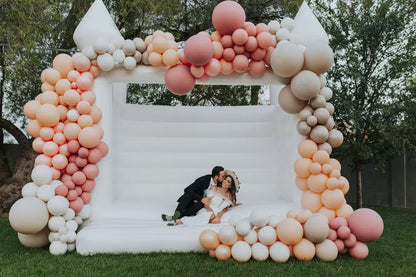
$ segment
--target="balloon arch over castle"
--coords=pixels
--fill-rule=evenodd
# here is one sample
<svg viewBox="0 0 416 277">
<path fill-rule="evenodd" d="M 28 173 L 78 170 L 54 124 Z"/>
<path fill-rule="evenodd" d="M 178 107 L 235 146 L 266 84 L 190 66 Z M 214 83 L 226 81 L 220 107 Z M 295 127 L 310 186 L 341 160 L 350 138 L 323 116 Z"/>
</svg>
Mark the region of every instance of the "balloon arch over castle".
<svg viewBox="0 0 416 277">
<path fill-rule="evenodd" d="M 294 20 L 288 18 L 255 25 L 245 21 L 244 9 L 234 1 L 223 1 L 213 10 L 212 21 L 216 31 L 211 34 L 204 32 L 191 36 L 180 50 L 171 33 L 157 31 L 145 38 L 123 39 L 102 1 L 96 0 L 74 32 L 74 40 L 80 51 L 72 56 L 60 53 L 53 61 L 53 67 L 44 70 L 41 75 L 42 93 L 24 106 L 25 115 L 31 120 L 26 130 L 34 138 L 33 149 L 39 153 L 31 176 L 33 181 L 23 186 L 21 198 L 11 207 L 9 219 L 23 246 L 42 247 L 48 245 L 51 253 L 57 255 L 76 250 L 81 254 L 166 251 L 175 252 L 209 250 L 211 255 L 220 260 L 233 259 L 243 262 L 251 258 L 261 261 L 269 257 L 277 262 L 286 262 L 291 255 L 301 260 L 309 260 L 316 256 L 323 261 L 334 261 L 339 253 L 348 253 L 361 260 L 369 254 L 365 243 L 379 239 L 383 230 L 382 218 L 370 209 L 353 210 L 344 199 L 350 184 L 341 174 L 341 164 L 330 156 L 333 148 L 342 144 L 343 136 L 335 127 L 333 117 L 334 107 L 329 101 L 333 93 L 326 85 L 325 73 L 333 63 L 333 53 L 327 35 L 307 5 L 303 3 Z M 225 213 L 220 224 L 166 227 L 159 215 L 174 210 L 176 197 L 193 178 L 204 174 L 216 164 L 228 166 L 237 172 L 242 183 L 237 199 L 244 204 Z M 190 92 L 196 83 L 231 85 L 266 85 L 270 87 L 272 105 L 241 107 L 170 107 L 131 105 L 125 103 L 127 82 L 142 83 L 164 83 L 171 92 L 180 95 Z"/>
</svg>

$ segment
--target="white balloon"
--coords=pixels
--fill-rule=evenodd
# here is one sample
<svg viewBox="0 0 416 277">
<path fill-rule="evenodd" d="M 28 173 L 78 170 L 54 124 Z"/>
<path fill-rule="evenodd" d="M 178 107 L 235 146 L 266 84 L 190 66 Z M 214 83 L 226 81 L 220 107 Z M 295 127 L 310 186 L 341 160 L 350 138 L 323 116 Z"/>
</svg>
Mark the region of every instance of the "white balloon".
<svg viewBox="0 0 416 277">
<path fill-rule="evenodd" d="M 277 235 L 276 231 L 273 227 L 269 226 L 265 226 L 260 229 L 258 233 L 259 240 L 262 244 L 267 245 L 271 245 L 276 242 Z"/>
<path fill-rule="evenodd" d="M 270 248 L 270 257 L 271 257 L 273 261 L 277 262 L 282 263 L 286 262 L 289 258 L 290 256 L 290 252 L 289 247 L 284 244 L 280 242 L 275 242 Z"/>
<path fill-rule="evenodd" d="M 269 218 L 269 220 L 268 225 L 272 227 L 276 227 L 279 221 L 280 222 L 283 218 L 277 215 L 271 215 Z"/>
<path fill-rule="evenodd" d="M 38 188 L 39 188 L 34 182 L 30 182 L 26 184 L 25 184 L 22 189 L 22 196 L 25 197 L 35 197 L 37 196 Z"/>
<path fill-rule="evenodd" d="M 54 235 L 58 233 L 55 232 L 50 232 L 48 236 L 48 239 L 51 244 L 53 241 L 55 241 L 54 236 Z"/>
<path fill-rule="evenodd" d="M 252 257 L 257 261 L 264 261 L 268 258 L 269 254 L 269 249 L 264 245 L 260 243 L 254 243 L 256 244 L 252 245 Z"/>
<path fill-rule="evenodd" d="M 37 195 L 38 198 L 45 202 L 49 201 L 55 194 L 55 190 L 49 185 L 43 185 L 39 187 Z"/>
<path fill-rule="evenodd" d="M 136 51 L 133 57 L 135 59 L 136 63 L 140 63 L 142 59 L 142 54 L 138 51 Z"/>
<path fill-rule="evenodd" d="M 234 227 L 232 226 L 223 226 L 219 231 L 219 238 L 222 243 L 226 245 L 233 245 L 238 239 L 238 237 Z"/>
<path fill-rule="evenodd" d="M 290 36 L 290 32 L 286 29 L 279 29 L 276 34 L 276 38 L 278 41 L 289 40 Z"/>
<path fill-rule="evenodd" d="M 233 226 L 236 226 L 238 222 L 240 222 L 242 218 L 241 216 L 237 214 L 234 214 L 230 216 L 229 220 L 229 224 Z"/>
<path fill-rule="evenodd" d="M 287 31 L 292 31 L 294 27 L 294 20 L 290 18 L 285 18 L 281 21 L 280 26 L 280 27 L 289 30 Z"/>
<path fill-rule="evenodd" d="M 236 261 L 241 262 L 247 262 L 251 257 L 251 248 L 249 244 L 247 242 L 243 241 L 238 241 L 233 245 L 231 250 L 232 256 Z"/>
<path fill-rule="evenodd" d="M 100 69 L 104 71 L 110 71 L 113 69 L 114 65 L 114 61 L 113 56 L 107 53 L 98 56 L 97 60 L 97 64 Z"/>
<path fill-rule="evenodd" d="M 55 188 L 58 187 L 58 186 L 63 184 L 64 183 L 58 180 L 53 180 L 50 184 L 53 189 L 57 189 Z"/>
<path fill-rule="evenodd" d="M 94 41 L 93 45 L 95 52 L 99 54 L 103 54 L 107 52 L 108 48 L 108 44 L 106 40 L 102 38 L 99 38 Z"/>
<path fill-rule="evenodd" d="M 57 216 L 64 215 L 67 211 L 69 207 L 69 203 L 68 199 L 62 196 L 53 196 L 48 202 L 47 204 L 49 212 L 53 215 Z"/>
<path fill-rule="evenodd" d="M 58 233 L 60 234 L 58 235 L 63 235 L 67 233 L 68 231 L 68 230 L 65 226 L 61 226 L 63 227 L 60 227 Z"/>
<path fill-rule="evenodd" d="M 81 225 L 83 222 L 82 218 L 80 216 L 76 216 L 75 215 L 74 220 L 78 225 Z"/>
<path fill-rule="evenodd" d="M 73 209 L 69 208 L 68 208 L 66 212 L 63 216 L 66 221 L 68 221 L 74 219 L 75 215 L 75 211 Z"/>
<path fill-rule="evenodd" d="M 75 232 L 78 228 L 78 223 L 74 220 L 70 220 L 66 222 L 65 225 L 65 226 L 68 230 L 69 231 L 73 231 Z"/>
<path fill-rule="evenodd" d="M 133 57 L 126 57 L 123 64 L 124 66 L 127 70 L 131 70 L 135 69 L 136 65 L 136 63 L 137 63 L 135 58 Z"/>
<path fill-rule="evenodd" d="M 53 174 L 51 168 L 45 165 L 38 165 L 32 170 L 31 177 L 34 183 L 39 186 L 43 185 L 48 184 L 52 181 L 52 178 Z"/>
<path fill-rule="evenodd" d="M 72 230 L 68 231 L 68 233 L 66 234 L 68 238 L 68 241 L 66 242 L 70 243 L 74 243 L 76 240 L 76 232 L 74 231 L 70 231 Z"/>
<path fill-rule="evenodd" d="M 84 205 L 82 209 L 76 214 L 79 216 L 84 220 L 85 220 L 91 217 L 92 210 L 90 205 L 88 204 L 86 205 Z"/>
<path fill-rule="evenodd" d="M 253 211 L 252 210 L 250 217 L 250 223 L 257 227 L 261 227 L 266 226 L 268 222 L 269 214 L 266 210 L 262 209 L 257 209 Z"/>
<path fill-rule="evenodd" d="M 124 52 L 126 56 L 133 56 L 135 53 L 136 49 L 135 45 L 133 41 L 129 39 L 126 39 L 124 44 L 123 47 L 123 52 Z"/>
<path fill-rule="evenodd" d="M 251 245 L 256 243 L 258 240 L 258 235 L 256 231 L 252 230 L 250 230 L 250 232 L 244 237 L 244 241 L 245 241 L 249 244 Z"/>
<path fill-rule="evenodd" d="M 67 117 L 69 121 L 76 122 L 78 119 L 80 115 L 79 114 L 77 110 L 73 109 L 74 110 L 69 110 L 67 113 Z"/>
<path fill-rule="evenodd" d="M 67 251 L 67 244 L 59 241 L 56 241 L 52 242 L 49 248 L 50 253 L 54 255 L 62 255 L 66 253 Z"/>
<path fill-rule="evenodd" d="M 67 235 L 61 235 L 59 241 L 63 243 L 67 243 L 68 239 Z"/>
<path fill-rule="evenodd" d="M 122 63 L 126 57 L 124 53 L 121 49 L 116 49 L 118 50 L 115 50 L 113 54 L 113 58 L 116 63 Z"/>
<path fill-rule="evenodd" d="M 144 39 L 138 38 L 134 38 L 133 41 L 135 45 L 136 49 L 137 50 L 142 53 L 146 50 L 146 45 L 144 41 L 142 40 Z"/>
<path fill-rule="evenodd" d="M 83 49 L 82 53 L 87 56 L 90 60 L 96 59 L 97 57 L 97 53 L 95 51 L 93 46 L 89 46 L 84 49 Z"/>
<path fill-rule="evenodd" d="M 52 216 L 49 220 L 48 225 L 49 229 L 54 232 L 58 232 L 61 227 L 65 227 L 65 221 L 63 217 L 61 216 Z"/>
<path fill-rule="evenodd" d="M 111 54 L 112 55 L 116 49 L 115 45 L 113 43 L 109 43 L 107 53 Z"/>
<path fill-rule="evenodd" d="M 244 236 L 248 235 L 251 229 L 251 225 L 249 221 L 247 220 L 241 220 L 241 221 L 237 223 L 236 228 L 237 233 L 242 236 Z"/>
<path fill-rule="evenodd" d="M 269 29 L 269 32 L 274 35 L 276 34 L 276 33 L 280 28 L 280 23 L 278 21 L 274 20 L 270 21 L 268 25 Z"/>
<path fill-rule="evenodd" d="M 76 248 L 76 247 L 75 243 L 71 243 L 67 244 L 67 251 L 70 252 L 74 251 Z"/>
<path fill-rule="evenodd" d="M 118 36 L 114 38 L 113 41 L 112 41 L 115 46 L 116 49 L 122 49 L 124 44 L 124 38 L 120 36 Z"/>
</svg>

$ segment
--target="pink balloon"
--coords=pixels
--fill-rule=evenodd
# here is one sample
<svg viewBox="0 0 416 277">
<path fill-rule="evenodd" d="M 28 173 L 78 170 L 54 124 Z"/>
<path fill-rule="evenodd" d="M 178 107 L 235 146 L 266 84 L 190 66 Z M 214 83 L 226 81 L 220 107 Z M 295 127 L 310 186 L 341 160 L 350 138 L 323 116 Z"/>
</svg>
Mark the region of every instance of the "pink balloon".
<svg viewBox="0 0 416 277">
<path fill-rule="evenodd" d="M 340 239 L 344 240 L 346 239 L 350 236 L 351 232 L 350 228 L 346 226 L 340 226 L 337 231 L 337 234 Z"/>
<path fill-rule="evenodd" d="M 221 70 L 221 65 L 220 61 L 214 58 L 212 58 L 210 62 L 206 65 L 205 66 L 205 73 L 210 76 L 215 76 L 219 74 Z"/>
<path fill-rule="evenodd" d="M 202 83 L 208 81 L 210 77 L 210 76 L 206 74 L 205 73 L 202 77 L 197 79 L 199 83 L 200 82 Z"/>
<path fill-rule="evenodd" d="M 75 163 L 75 161 L 78 156 L 79 155 L 73 154 L 69 156 L 68 159 L 69 163 Z"/>
<path fill-rule="evenodd" d="M 71 190 L 69 190 L 67 195 L 67 199 L 70 201 L 72 201 L 76 200 L 78 196 L 77 192 L 73 189 Z"/>
<path fill-rule="evenodd" d="M 81 187 L 82 186 L 77 186 L 76 185 L 75 190 L 77 194 L 77 196 L 80 196 L 81 195 L 83 191 Z"/>
<path fill-rule="evenodd" d="M 195 65 L 200 66 L 207 64 L 211 59 L 214 55 L 214 48 L 212 42 L 207 36 L 199 34 L 201 35 L 196 35 L 192 36 L 185 42 L 184 49 L 184 55 L 186 60 Z"/>
<path fill-rule="evenodd" d="M 368 256 L 369 252 L 367 245 L 362 242 L 358 241 L 357 242 L 354 247 L 350 248 L 349 251 L 350 255 L 353 257 L 357 259 L 364 259 Z"/>
<path fill-rule="evenodd" d="M 258 48 L 253 52 L 252 51 L 251 56 L 253 60 L 258 61 L 263 60 L 266 54 L 266 50 L 262 48 Z"/>
<path fill-rule="evenodd" d="M 81 186 L 82 190 L 85 192 L 91 192 L 95 187 L 95 181 L 93 180 L 88 180 L 90 179 L 86 180 L 85 184 Z"/>
<path fill-rule="evenodd" d="M 52 158 L 47 156 L 43 154 L 39 155 L 35 158 L 35 166 L 40 165 L 45 165 L 50 167 L 52 164 Z"/>
<path fill-rule="evenodd" d="M 188 66 L 181 64 L 168 68 L 165 77 L 165 83 L 168 90 L 177 95 L 182 95 L 186 94 L 192 90 L 195 85 L 195 79 L 192 75 Z"/>
<path fill-rule="evenodd" d="M 57 169 L 62 169 L 66 167 L 68 163 L 67 157 L 61 154 L 56 154 L 52 159 L 52 165 Z"/>
<path fill-rule="evenodd" d="M 89 151 L 88 160 L 89 163 L 95 164 L 99 162 L 102 158 L 103 157 L 102 153 L 99 149 L 95 148 Z"/>
<path fill-rule="evenodd" d="M 88 163 L 88 160 L 85 158 L 77 157 L 75 161 L 76 166 L 80 168 L 84 168 Z"/>
<path fill-rule="evenodd" d="M 66 142 L 66 138 L 63 133 L 55 133 L 53 136 L 53 140 L 57 145 L 61 145 L 65 143 Z"/>
<path fill-rule="evenodd" d="M 91 72 L 94 78 L 97 78 L 99 75 L 100 74 L 100 70 L 98 66 L 92 65 L 90 68 L 89 72 Z"/>
<path fill-rule="evenodd" d="M 77 70 L 73 70 L 69 72 L 67 76 L 67 78 L 71 83 L 76 81 L 77 79 L 80 75 L 80 74 Z"/>
<path fill-rule="evenodd" d="M 226 35 L 221 38 L 221 43 L 224 49 L 225 48 L 232 48 L 234 45 L 234 41 L 233 43 L 232 36 L 230 35 Z"/>
<path fill-rule="evenodd" d="M 89 58 L 83 54 L 79 53 L 77 53 L 73 55 L 73 57 L 74 65 L 77 70 L 82 72 L 85 71 L 89 70 L 91 63 Z"/>
<path fill-rule="evenodd" d="M 266 54 L 264 58 L 264 60 L 267 66 L 270 66 L 271 64 L 271 56 L 273 52 L 275 49 L 276 48 L 271 46 L 266 49 Z"/>
<path fill-rule="evenodd" d="M 344 242 L 342 240 L 338 239 L 337 238 L 334 242 L 338 249 L 338 252 L 342 252 L 345 248 Z"/>
<path fill-rule="evenodd" d="M 91 83 L 94 79 L 94 77 L 92 73 L 88 71 L 84 72 L 80 75 L 83 76 L 84 76 L 88 78 L 89 80 L 90 78 Z"/>
<path fill-rule="evenodd" d="M 264 23 L 258 23 L 256 26 L 256 31 L 257 37 L 260 33 L 265 32 L 269 32 L 269 30 L 268 26 Z"/>
<path fill-rule="evenodd" d="M 332 241 L 335 241 L 337 238 L 337 232 L 335 230 L 331 229 L 330 230 L 327 238 Z"/>
<path fill-rule="evenodd" d="M 329 227 L 334 230 L 336 231 L 341 226 L 348 226 L 348 223 L 346 219 L 342 217 L 336 217 L 338 218 L 331 219 L 329 222 Z"/>
<path fill-rule="evenodd" d="M 231 1 L 223 1 L 216 6 L 213 11 L 212 16 L 212 23 L 215 28 L 221 35 L 232 34 L 236 29 L 243 28 L 245 21 L 246 16 L 243 8 L 237 2 Z"/>
<path fill-rule="evenodd" d="M 64 184 L 69 190 L 70 190 L 75 188 L 75 183 L 71 180 L 67 180 L 69 181 L 65 181 Z"/>
<path fill-rule="evenodd" d="M 234 58 L 233 63 L 233 67 L 236 72 L 241 73 L 245 72 L 247 70 L 249 63 L 248 59 L 246 56 L 242 55 L 238 55 Z"/>
<path fill-rule="evenodd" d="M 349 248 L 350 248 L 356 245 L 357 240 L 354 234 L 350 234 L 350 236 L 346 239 L 344 241 L 345 246 Z"/>
<path fill-rule="evenodd" d="M 71 162 L 67 165 L 66 169 L 66 173 L 70 175 L 72 175 L 80 169 L 76 166 L 76 164 Z"/>
<path fill-rule="evenodd" d="M 43 138 L 38 137 L 37 138 L 33 140 L 32 144 L 32 148 L 38 153 L 42 153 L 43 146 L 45 143 L 46 142 L 41 139 Z"/>
<path fill-rule="evenodd" d="M 54 142 L 52 141 L 48 141 L 47 143 L 46 141 L 42 148 L 44 154 L 51 157 L 58 153 L 59 149 L 58 145 Z"/>
<path fill-rule="evenodd" d="M 58 186 L 57 186 L 55 190 L 55 194 L 58 195 L 65 197 L 66 197 L 66 196 L 68 193 L 68 188 L 64 185 L 60 185 Z"/>
<path fill-rule="evenodd" d="M 232 48 L 225 48 L 223 54 L 223 58 L 228 62 L 232 62 L 236 55 L 234 49 Z"/>
<path fill-rule="evenodd" d="M 79 197 L 74 200 L 75 201 L 70 201 L 70 203 L 69 207 L 75 211 L 77 213 L 83 208 L 84 204 L 83 200 Z"/>
<path fill-rule="evenodd" d="M 69 152 L 72 153 L 77 153 L 80 147 L 80 145 L 78 141 L 76 140 L 72 140 L 70 141 L 69 141 L 67 145 L 68 149 Z"/>
<path fill-rule="evenodd" d="M 248 38 L 248 35 L 246 30 L 242 29 L 238 29 L 233 32 L 232 37 L 233 42 L 237 45 L 243 45 L 247 42 Z"/>
<path fill-rule="evenodd" d="M 364 242 L 369 242 L 377 240 L 381 236 L 383 232 L 384 226 L 383 221 L 379 214 L 373 210 L 366 208 L 361 208 L 356 210 L 355 210 L 349 218 L 348 223 L 352 233 L 356 236 L 357 240 Z"/>
<path fill-rule="evenodd" d="M 273 38 L 271 34 L 268 32 L 261 32 L 261 33 L 257 35 L 258 46 L 264 49 L 266 49 L 271 46 L 272 46 L 273 42 Z"/>
<path fill-rule="evenodd" d="M 72 179 L 71 175 L 67 174 L 63 174 L 61 178 L 61 180 L 64 184 L 66 181 L 72 181 Z"/>
<path fill-rule="evenodd" d="M 235 45 L 234 44 L 233 49 L 237 56 L 238 55 L 244 54 L 245 50 L 244 46 L 239 45 Z"/>
<path fill-rule="evenodd" d="M 247 32 L 249 36 L 256 36 L 256 27 L 253 23 L 249 22 L 245 22 L 243 26 L 243 27 Z"/>
<path fill-rule="evenodd" d="M 255 37 L 251 36 L 249 36 L 247 40 L 247 41 L 244 46 L 245 48 L 248 52 L 252 52 L 256 50 L 258 45 L 257 44 L 257 39 Z"/>
<path fill-rule="evenodd" d="M 99 144 L 98 144 L 96 148 L 100 150 L 102 154 L 103 158 L 104 157 L 108 154 L 109 150 L 108 146 L 105 142 L 101 141 L 100 142 Z"/>
<path fill-rule="evenodd" d="M 88 164 L 87 167 L 86 165 L 82 171 L 88 179 L 94 179 L 98 176 L 99 172 L 98 166 L 94 164 Z"/>
<path fill-rule="evenodd" d="M 86 180 L 86 176 L 83 172 L 79 171 L 77 172 L 75 172 L 72 176 L 72 180 L 74 183 L 74 184 L 78 185 L 82 185 L 84 184 Z"/>
<path fill-rule="evenodd" d="M 89 154 L 89 150 L 87 148 L 83 147 L 79 148 L 78 152 L 78 156 L 82 158 L 87 158 Z"/>
<path fill-rule="evenodd" d="M 249 65 L 249 73 L 253 76 L 262 76 L 264 73 L 266 69 L 264 61 L 260 60 L 262 61 L 251 61 Z"/>
<path fill-rule="evenodd" d="M 82 76 L 78 77 L 76 83 L 78 88 L 84 90 L 89 90 L 91 87 L 92 83 L 90 79 L 86 76 L 80 75 Z"/>
<path fill-rule="evenodd" d="M 81 199 L 83 200 L 84 204 L 88 204 L 91 200 L 91 196 L 89 192 L 83 192 L 80 196 Z"/>
<path fill-rule="evenodd" d="M 204 66 L 199 66 L 191 65 L 190 70 L 190 71 L 193 76 L 193 77 L 198 78 L 202 77 L 205 73 L 205 71 Z"/>
</svg>

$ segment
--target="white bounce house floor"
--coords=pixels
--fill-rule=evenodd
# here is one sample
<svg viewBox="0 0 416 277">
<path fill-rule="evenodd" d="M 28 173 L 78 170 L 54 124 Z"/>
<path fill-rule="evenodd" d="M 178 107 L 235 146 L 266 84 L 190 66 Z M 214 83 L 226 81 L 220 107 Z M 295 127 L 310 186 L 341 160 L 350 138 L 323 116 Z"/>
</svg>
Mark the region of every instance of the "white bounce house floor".
<svg viewBox="0 0 416 277">
<path fill-rule="evenodd" d="M 77 235 L 76 245 L 78 253 L 85 255 L 100 253 L 137 253 L 159 251 L 180 252 L 203 251 L 198 241 L 199 233 L 208 228 L 218 231 L 228 220 L 231 215 L 238 214 L 248 218 L 253 209 L 261 208 L 272 214 L 284 217 L 288 209 L 300 207 L 300 192 L 294 183 L 295 175 L 293 169 L 294 162 L 297 158 L 297 144 L 301 139 L 296 130 L 296 118 L 286 113 L 275 104 L 264 106 L 206 107 L 181 107 L 133 105 L 126 104 L 126 85 L 108 83 L 104 78 L 95 80 L 97 95 L 97 103 L 103 110 L 103 126 L 106 135 L 103 140 L 109 144 L 110 154 L 99 164 L 100 175 L 92 195 L 92 216 Z M 169 227 L 160 218 L 161 213 L 173 213 L 183 189 L 199 177 L 210 173 L 212 168 L 217 165 L 221 165 L 236 172 L 241 182 L 241 187 L 236 199 L 244 205 L 232 209 L 224 215 L 221 224 L 208 224 L 200 226 L 179 226 Z M 272 97 L 276 97 L 279 87 L 271 87 Z"/>
</svg>

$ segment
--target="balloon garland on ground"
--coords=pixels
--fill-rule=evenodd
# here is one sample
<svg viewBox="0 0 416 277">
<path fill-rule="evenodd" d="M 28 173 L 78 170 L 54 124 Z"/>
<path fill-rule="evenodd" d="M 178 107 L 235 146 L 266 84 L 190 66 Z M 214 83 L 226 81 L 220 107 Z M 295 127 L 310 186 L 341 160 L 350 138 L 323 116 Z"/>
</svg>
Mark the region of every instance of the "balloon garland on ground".
<svg viewBox="0 0 416 277">
<path fill-rule="evenodd" d="M 104 133 L 99 123 L 103 112 L 95 105 L 96 95 L 90 90 L 95 78 L 103 71 L 110 71 L 116 68 L 135 69 L 138 64 L 154 66 L 168 66 L 165 77 L 165 85 L 173 94 L 182 95 L 190 92 L 197 81 L 203 82 L 216 75 L 247 72 L 253 76 L 261 76 L 268 70 L 272 70 L 279 81 L 286 85 L 279 94 L 278 101 L 283 111 L 298 115 L 297 131 L 306 138 L 297 146 L 300 157 L 294 164 L 296 186 L 303 191 L 301 202 L 304 210 L 300 212 L 291 209 L 284 220 L 260 210 L 253 211 L 249 219 L 230 218 L 230 226 L 225 226 L 217 233 L 211 230 L 204 230 L 200 236 L 200 244 L 219 260 L 226 260 L 231 257 L 240 262 L 248 261 L 251 257 L 258 261 L 264 261 L 269 257 L 276 262 L 286 262 L 292 255 L 300 260 L 310 260 L 315 256 L 324 261 L 334 261 L 339 253 L 349 252 L 354 258 L 363 259 L 369 254 L 365 242 L 377 240 L 383 232 L 383 221 L 377 213 L 368 209 L 353 210 L 346 202 L 344 195 L 349 191 L 349 183 L 341 174 L 341 164 L 330 156 L 332 149 L 341 145 L 343 140 L 342 133 L 334 128 L 334 106 L 328 102 L 332 96 L 332 90 L 326 86 L 324 74 L 333 64 L 333 53 L 327 42 L 319 38 L 297 45 L 299 38 L 292 34 L 295 21 L 287 17 L 280 22 L 272 21 L 267 25 L 262 23 L 256 25 L 246 21 L 244 9 L 237 2 L 225 1 L 218 4 L 212 15 L 212 21 L 216 31 L 211 34 L 203 32 L 190 37 L 185 43 L 183 49 L 179 49 L 172 34 L 158 30 L 144 39 L 138 38 L 124 40 L 117 31 L 111 32 L 111 39 L 102 37 L 88 44 L 73 37 L 81 51 L 73 55 L 59 54 L 54 58 L 52 68 L 45 69 L 41 75 L 41 94 L 24 106 L 24 113 L 30 120 L 26 130 L 34 139 L 33 148 L 38 154 L 31 177 L 33 181 L 23 186 L 22 197 L 11 208 L 9 218 L 11 225 L 18 233 L 19 242 L 28 247 L 42 247 L 50 243 L 50 252 L 55 255 L 75 250 L 76 233 L 80 225 L 91 216 L 90 193 L 95 187 L 95 179 L 99 173 L 98 162 L 107 155 L 109 148 L 102 140 Z"/>
</svg>

